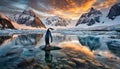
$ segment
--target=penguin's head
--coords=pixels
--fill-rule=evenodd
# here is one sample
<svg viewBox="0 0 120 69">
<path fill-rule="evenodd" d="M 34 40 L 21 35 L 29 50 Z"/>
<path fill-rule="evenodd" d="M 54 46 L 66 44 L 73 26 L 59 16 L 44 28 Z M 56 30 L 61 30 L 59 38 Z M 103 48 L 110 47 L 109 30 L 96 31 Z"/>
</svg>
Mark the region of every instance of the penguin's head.
<svg viewBox="0 0 120 69">
<path fill-rule="evenodd" d="M 55 30 L 52 28 L 48 28 L 48 30 Z"/>
</svg>

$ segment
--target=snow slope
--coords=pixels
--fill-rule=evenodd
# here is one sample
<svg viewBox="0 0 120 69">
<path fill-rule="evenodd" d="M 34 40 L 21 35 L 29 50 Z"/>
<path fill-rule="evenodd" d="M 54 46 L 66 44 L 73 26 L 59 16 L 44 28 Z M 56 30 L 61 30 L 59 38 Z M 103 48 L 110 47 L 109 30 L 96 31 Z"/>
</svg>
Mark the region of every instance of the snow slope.
<svg viewBox="0 0 120 69">
<path fill-rule="evenodd" d="M 42 19 L 43 23 L 47 25 L 48 26 L 58 26 L 56 27 L 61 26 L 67 26 L 72 23 L 70 22 L 73 20 L 69 19 L 65 19 L 58 16 L 50 16 L 52 17 L 48 17 L 44 19 Z"/>
</svg>

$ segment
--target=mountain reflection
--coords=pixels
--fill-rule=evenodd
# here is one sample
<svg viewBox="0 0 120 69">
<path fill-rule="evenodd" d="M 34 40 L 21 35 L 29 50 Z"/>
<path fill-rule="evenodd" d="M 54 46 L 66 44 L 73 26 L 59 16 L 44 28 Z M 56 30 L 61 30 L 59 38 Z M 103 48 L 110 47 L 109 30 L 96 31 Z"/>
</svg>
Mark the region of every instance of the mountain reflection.
<svg viewBox="0 0 120 69">
<path fill-rule="evenodd" d="M 120 43 L 117 41 L 109 41 L 111 42 L 107 42 L 107 45 L 110 51 L 116 55 L 120 57 Z"/>
<path fill-rule="evenodd" d="M 84 37 L 78 37 L 79 41 L 82 45 L 87 46 L 89 47 L 91 51 L 94 50 L 98 49 L 101 45 L 100 40 L 98 37 L 88 36 Z"/>
<path fill-rule="evenodd" d="M 13 37 L 11 36 L 0 36 L 0 46 L 6 41 L 11 38 Z"/>
<path fill-rule="evenodd" d="M 22 35 L 18 36 L 15 40 L 15 45 L 21 45 L 21 44 L 25 46 L 33 45 L 33 46 L 37 45 L 37 44 L 43 36 L 43 34 L 31 34 L 27 35 Z"/>
<path fill-rule="evenodd" d="M 53 41 L 50 48 L 56 46 L 61 48 L 60 50 L 50 51 L 45 51 L 41 49 L 42 45 L 44 45 L 44 35 L 42 34 L 34 34 L 18 35 L 18 34 L 11 36 L 1 36 L 0 39 L 1 46 L 0 47 L 0 69 L 9 69 L 10 66 L 11 68 L 12 69 L 51 69 L 90 69 L 88 68 L 93 69 L 119 69 L 120 59 L 119 60 L 120 54 L 120 44 L 119 39 L 108 38 L 112 35 L 95 35 L 97 36 L 91 35 L 71 35 L 66 34 L 52 33 L 53 39 Z M 46 53 L 47 55 L 44 54 Z"/>
<path fill-rule="evenodd" d="M 2 45 L 0 47 L 0 68 L 2 68 L 2 69 L 6 67 L 5 65 L 8 64 L 10 65 L 9 66 L 15 65 L 16 62 L 20 62 L 23 61 L 23 57 L 22 59 L 21 57 L 24 52 L 24 49 L 29 49 L 28 46 L 32 47 L 37 45 L 41 39 L 43 35 L 44 34 L 29 34 L 27 35 L 20 35 L 6 36 L 1 36 L 0 41 L 0 42 Z M 30 52 L 31 56 L 33 53 Z M 28 53 L 27 53 L 28 55 L 30 54 Z M 12 64 L 9 64 L 10 62 Z M 25 54 L 24 56 L 26 56 Z M 7 66 L 8 68 L 8 65 Z"/>
</svg>

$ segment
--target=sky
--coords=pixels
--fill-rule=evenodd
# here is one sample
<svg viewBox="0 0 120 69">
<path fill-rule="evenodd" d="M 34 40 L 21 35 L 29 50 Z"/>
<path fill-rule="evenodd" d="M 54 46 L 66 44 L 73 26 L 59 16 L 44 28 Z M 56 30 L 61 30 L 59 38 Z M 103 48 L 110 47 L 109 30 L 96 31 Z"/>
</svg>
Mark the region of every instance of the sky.
<svg viewBox="0 0 120 69">
<path fill-rule="evenodd" d="M 88 11 L 89 11 L 90 8 L 93 7 L 100 10 L 109 8 L 116 3 L 120 2 L 120 0 L 0 0 L 0 12 L 3 13 L 8 13 L 12 14 L 21 12 L 26 9 L 31 9 L 42 17 L 57 16 L 63 17 L 64 18 L 77 19 L 84 13 Z"/>
</svg>

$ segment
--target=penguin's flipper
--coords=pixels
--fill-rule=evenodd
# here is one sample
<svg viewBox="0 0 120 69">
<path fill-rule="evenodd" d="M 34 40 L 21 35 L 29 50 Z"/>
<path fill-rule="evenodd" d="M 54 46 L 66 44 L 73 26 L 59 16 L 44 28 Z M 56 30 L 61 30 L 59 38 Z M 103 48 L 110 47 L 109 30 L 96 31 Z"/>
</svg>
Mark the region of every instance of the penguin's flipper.
<svg viewBox="0 0 120 69">
<path fill-rule="evenodd" d="M 53 40 L 52 35 L 50 31 L 50 35 L 49 35 L 51 39 L 51 43 Z"/>
</svg>

